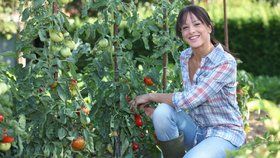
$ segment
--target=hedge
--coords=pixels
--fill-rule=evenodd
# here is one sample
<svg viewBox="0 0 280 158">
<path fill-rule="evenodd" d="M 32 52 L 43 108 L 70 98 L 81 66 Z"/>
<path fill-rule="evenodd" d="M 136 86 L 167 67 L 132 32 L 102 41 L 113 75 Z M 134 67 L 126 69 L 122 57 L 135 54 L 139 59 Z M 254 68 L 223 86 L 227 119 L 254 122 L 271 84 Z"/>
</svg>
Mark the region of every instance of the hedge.
<svg viewBox="0 0 280 158">
<path fill-rule="evenodd" d="M 232 52 L 236 54 L 238 58 L 242 61 L 239 68 L 247 71 L 255 75 L 259 75 L 278 76 L 280 75 L 280 17 L 274 17 L 269 19 L 266 25 L 262 20 L 258 19 L 236 20 L 228 20 L 229 38 L 229 47 Z M 223 22 L 221 21 L 215 24 L 215 35 L 217 39 L 223 42 L 224 36 Z"/>
</svg>

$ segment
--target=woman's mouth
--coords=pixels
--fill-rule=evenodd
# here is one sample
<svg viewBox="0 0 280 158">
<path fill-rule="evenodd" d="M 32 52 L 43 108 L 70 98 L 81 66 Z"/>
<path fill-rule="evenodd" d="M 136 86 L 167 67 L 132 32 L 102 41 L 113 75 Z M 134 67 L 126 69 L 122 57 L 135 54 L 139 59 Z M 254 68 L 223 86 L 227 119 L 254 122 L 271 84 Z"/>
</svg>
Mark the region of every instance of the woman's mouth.
<svg viewBox="0 0 280 158">
<path fill-rule="evenodd" d="M 189 40 L 193 41 L 199 38 L 201 36 L 198 35 L 193 36 L 189 37 Z"/>
</svg>

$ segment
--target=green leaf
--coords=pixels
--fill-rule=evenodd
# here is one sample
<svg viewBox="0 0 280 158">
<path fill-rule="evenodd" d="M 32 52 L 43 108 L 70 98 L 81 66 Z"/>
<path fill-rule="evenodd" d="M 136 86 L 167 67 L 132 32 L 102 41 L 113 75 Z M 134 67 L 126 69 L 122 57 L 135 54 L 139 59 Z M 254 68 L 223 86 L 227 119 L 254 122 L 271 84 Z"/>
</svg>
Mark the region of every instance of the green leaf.
<svg viewBox="0 0 280 158">
<path fill-rule="evenodd" d="M 83 113 L 81 113 L 81 115 L 80 119 L 81 123 L 85 125 L 90 123 L 90 118 Z"/>
<path fill-rule="evenodd" d="M 88 130 L 84 129 L 83 130 L 83 135 L 85 138 L 85 140 L 89 140 L 90 136 L 90 134 Z"/>
<path fill-rule="evenodd" d="M 43 152 L 45 157 L 49 157 L 50 155 L 50 148 L 49 144 L 48 144 L 44 145 L 43 149 L 44 148 Z"/>
<path fill-rule="evenodd" d="M 123 134 L 121 134 L 121 137 L 125 139 L 121 141 L 123 142 L 121 148 L 122 154 L 121 152 L 121 156 L 122 158 L 124 153 L 125 153 L 129 146 L 129 142 L 127 138 L 128 137 Z"/>
<path fill-rule="evenodd" d="M 75 65 L 73 63 L 69 63 L 70 71 L 73 77 L 73 78 L 77 78 L 77 76 L 76 69 L 77 69 Z"/>
<path fill-rule="evenodd" d="M 46 41 L 46 37 L 47 35 L 45 30 L 40 29 L 38 32 L 40 40 L 42 41 Z"/>
<path fill-rule="evenodd" d="M 142 37 L 142 39 L 144 43 L 145 49 L 148 49 L 149 50 L 148 38 L 146 37 Z"/>
<path fill-rule="evenodd" d="M 29 9 L 30 8 L 26 8 L 22 13 L 22 21 L 26 21 L 29 17 L 29 12 L 30 14 Z"/>
<path fill-rule="evenodd" d="M 23 142 L 21 137 L 19 136 L 18 135 L 17 143 L 18 147 L 17 152 L 19 154 L 13 156 L 16 157 L 20 157 L 21 153 L 22 154 L 24 147 L 23 146 Z"/>
<path fill-rule="evenodd" d="M 38 7 L 42 6 L 45 1 L 46 0 L 37 0 L 33 1 L 34 3 L 34 8 L 38 8 Z"/>
<path fill-rule="evenodd" d="M 57 88 L 58 94 L 61 99 L 65 102 L 66 100 L 66 94 L 62 87 L 59 85 Z"/>
<path fill-rule="evenodd" d="M 60 128 L 58 131 L 58 136 L 61 141 L 65 136 L 66 136 L 67 132 L 64 128 Z"/>
<path fill-rule="evenodd" d="M 19 115 L 19 121 L 18 121 L 21 128 L 24 129 L 25 129 L 26 125 L 26 119 L 25 115 Z"/>
<path fill-rule="evenodd" d="M 107 6 L 107 3 L 110 1 L 99 0 L 101 1 L 99 1 L 92 3 L 91 4 L 91 9 L 97 10 L 99 7 Z"/>
</svg>

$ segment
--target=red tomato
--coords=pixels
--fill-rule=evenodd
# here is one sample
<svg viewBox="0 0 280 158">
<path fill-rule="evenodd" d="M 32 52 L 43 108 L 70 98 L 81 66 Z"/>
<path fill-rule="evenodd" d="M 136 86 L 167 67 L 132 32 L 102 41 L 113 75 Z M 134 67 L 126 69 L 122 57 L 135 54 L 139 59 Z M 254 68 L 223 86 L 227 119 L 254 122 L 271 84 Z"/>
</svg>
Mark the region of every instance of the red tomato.
<svg viewBox="0 0 280 158">
<path fill-rule="evenodd" d="M 137 114 L 134 114 L 134 117 L 136 126 L 140 127 L 144 125 L 143 124 L 142 120 L 141 115 Z"/>
<path fill-rule="evenodd" d="M 79 137 L 75 139 L 74 139 L 71 144 L 72 149 L 76 151 L 79 151 L 84 149 L 85 147 L 86 142 L 85 141 L 83 137 Z"/>
<path fill-rule="evenodd" d="M 4 121 L 4 117 L 1 113 L 0 116 L 0 123 Z"/>
<path fill-rule="evenodd" d="M 4 143 L 12 143 L 14 140 L 15 139 L 11 136 L 5 136 L 3 137 L 1 142 Z"/>
<path fill-rule="evenodd" d="M 132 142 L 132 149 L 135 151 L 139 149 L 139 144 L 135 142 Z"/>
<path fill-rule="evenodd" d="M 149 77 L 144 77 L 144 83 L 148 86 L 152 86 L 154 84 L 151 78 Z"/>
</svg>

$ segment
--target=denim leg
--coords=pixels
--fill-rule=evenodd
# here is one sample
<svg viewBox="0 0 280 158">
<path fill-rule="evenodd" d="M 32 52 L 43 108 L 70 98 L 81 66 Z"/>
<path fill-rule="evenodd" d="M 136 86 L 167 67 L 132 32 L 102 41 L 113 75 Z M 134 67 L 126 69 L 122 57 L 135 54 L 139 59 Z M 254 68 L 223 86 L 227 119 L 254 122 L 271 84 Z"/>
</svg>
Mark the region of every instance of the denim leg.
<svg viewBox="0 0 280 158">
<path fill-rule="evenodd" d="M 226 151 L 232 151 L 238 149 L 237 147 L 232 144 L 228 141 L 219 137 L 208 137 L 202 141 L 186 153 L 184 157 L 182 158 L 226 158 Z"/>
<path fill-rule="evenodd" d="M 182 110 L 178 112 L 172 107 L 166 104 L 161 104 L 159 105 L 158 105 L 154 112 L 152 116 L 153 123 L 157 137 L 160 141 L 165 141 L 173 139 L 178 137 L 179 136 L 179 132 L 184 134 L 184 141 L 188 148 L 192 148 L 197 129 L 198 128 L 189 115 L 183 110 Z"/>
</svg>

